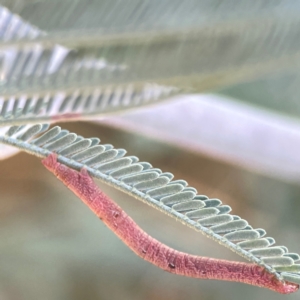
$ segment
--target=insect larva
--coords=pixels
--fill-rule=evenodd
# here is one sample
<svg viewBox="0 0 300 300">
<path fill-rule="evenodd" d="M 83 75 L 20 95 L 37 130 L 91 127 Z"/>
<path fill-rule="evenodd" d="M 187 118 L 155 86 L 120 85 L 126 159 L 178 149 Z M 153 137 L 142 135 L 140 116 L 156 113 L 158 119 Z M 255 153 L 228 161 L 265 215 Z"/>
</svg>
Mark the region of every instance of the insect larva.
<svg viewBox="0 0 300 300">
<path fill-rule="evenodd" d="M 171 273 L 201 279 L 213 279 L 240 282 L 269 289 L 284 294 L 292 293 L 298 290 L 299 285 L 285 281 L 280 281 L 275 275 L 268 272 L 262 267 L 254 264 L 222 260 L 192 255 L 175 250 L 161 243 L 150 236 L 145 232 L 116 204 L 107 196 L 102 192 L 89 175 L 86 169 L 82 169 L 80 173 L 58 162 L 56 154 L 52 154 L 42 161 L 45 167 L 53 173 L 95 213 L 125 244 L 140 257 L 160 268 Z"/>
</svg>

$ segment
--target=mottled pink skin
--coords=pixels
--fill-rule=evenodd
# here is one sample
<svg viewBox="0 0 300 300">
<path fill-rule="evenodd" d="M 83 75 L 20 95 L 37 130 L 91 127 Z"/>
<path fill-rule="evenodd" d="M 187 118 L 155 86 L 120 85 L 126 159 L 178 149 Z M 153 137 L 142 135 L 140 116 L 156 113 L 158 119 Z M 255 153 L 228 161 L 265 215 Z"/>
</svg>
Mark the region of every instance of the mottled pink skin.
<svg viewBox="0 0 300 300">
<path fill-rule="evenodd" d="M 140 257 L 166 271 L 176 274 L 195 278 L 206 279 L 213 279 L 240 282 L 269 289 L 284 294 L 292 293 L 298 290 L 299 286 L 293 283 L 280 281 L 273 275 L 267 272 L 264 268 L 254 264 L 235 262 L 205 257 L 196 256 L 177 251 L 161 243 L 150 236 L 146 233 L 116 204 L 104 194 L 94 182 L 85 169 L 82 169 L 80 173 L 65 166 L 57 162 L 57 154 L 52 154 L 42 161 L 46 168 L 52 172 L 71 190 L 118 236 L 126 245 Z"/>
</svg>

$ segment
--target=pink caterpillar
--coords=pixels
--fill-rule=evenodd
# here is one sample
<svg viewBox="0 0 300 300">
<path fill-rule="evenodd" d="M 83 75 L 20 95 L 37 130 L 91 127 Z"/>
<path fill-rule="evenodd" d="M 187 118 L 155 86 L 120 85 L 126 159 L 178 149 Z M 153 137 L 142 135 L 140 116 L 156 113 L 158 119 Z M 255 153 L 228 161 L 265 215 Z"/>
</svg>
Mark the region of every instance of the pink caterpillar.
<svg viewBox="0 0 300 300">
<path fill-rule="evenodd" d="M 202 279 L 213 279 L 240 282 L 270 289 L 279 293 L 286 294 L 292 293 L 298 290 L 299 285 L 292 283 L 278 280 L 274 275 L 269 273 L 262 267 L 254 264 L 222 260 L 192 255 L 177 251 L 161 243 L 147 234 L 116 204 L 107 196 L 102 192 L 89 175 L 86 169 L 82 169 L 80 173 L 57 162 L 57 154 L 52 154 L 42 161 L 45 167 L 49 170 L 83 201 L 130 249 L 143 259 L 168 272 L 185 276 Z"/>
</svg>

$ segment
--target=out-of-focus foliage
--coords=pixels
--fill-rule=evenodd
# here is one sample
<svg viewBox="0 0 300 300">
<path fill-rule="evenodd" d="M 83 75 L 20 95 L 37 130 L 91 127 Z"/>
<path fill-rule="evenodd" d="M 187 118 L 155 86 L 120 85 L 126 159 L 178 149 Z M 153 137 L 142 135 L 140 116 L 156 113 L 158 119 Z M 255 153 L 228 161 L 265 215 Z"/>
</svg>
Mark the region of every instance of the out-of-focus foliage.
<svg viewBox="0 0 300 300">
<path fill-rule="evenodd" d="M 17 12 L 24 19 L 49 35 L 38 43 L 47 48 L 54 46 L 58 43 L 77 50 L 77 60 L 90 55 L 98 55 L 110 62 L 127 66 L 126 76 L 110 76 L 109 80 L 102 78 L 102 84 L 123 83 L 136 83 L 149 80 L 164 84 L 170 84 L 196 91 L 205 91 L 275 73 L 279 73 L 297 69 L 300 60 L 299 43 L 300 21 L 299 14 L 300 6 L 297 1 L 239 1 L 235 0 L 227 1 L 214 0 L 210 1 L 187 0 L 183 1 L 174 0 L 154 1 L 131 0 L 125 1 L 112 0 L 66 1 L 19 1 L 10 5 L 12 12 Z M 26 91 L 26 86 L 18 86 L 19 89 Z M 83 74 L 86 80 L 90 74 Z M 6 90 L 11 86 L 6 84 Z"/>
</svg>

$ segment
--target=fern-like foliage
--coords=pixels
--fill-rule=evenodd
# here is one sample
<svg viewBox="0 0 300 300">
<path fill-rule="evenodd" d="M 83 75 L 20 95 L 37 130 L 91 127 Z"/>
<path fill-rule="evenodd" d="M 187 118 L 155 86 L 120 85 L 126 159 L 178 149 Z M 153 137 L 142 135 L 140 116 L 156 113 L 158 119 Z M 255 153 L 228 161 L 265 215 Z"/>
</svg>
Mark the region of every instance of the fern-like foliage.
<svg viewBox="0 0 300 300">
<path fill-rule="evenodd" d="M 90 55 L 56 45 L 49 49 L 44 47 L 35 41 L 32 47 L 26 47 L 19 50 L 15 47 L 4 49 L 0 54 L 3 62 L 1 79 L 2 83 L 0 105 L 0 125 L 19 124 L 25 124 L 29 122 L 37 122 L 86 118 L 96 115 L 100 115 L 158 102 L 180 92 L 179 88 L 160 86 L 156 84 L 143 83 L 139 84 L 105 84 L 105 82 L 121 76 L 129 78 L 128 67 L 123 64 L 113 64 L 106 61 L 101 54 L 95 55 Z M 45 36 L 45 33 L 25 22 L 19 17 L 10 13 L 7 9 L 0 7 L 0 14 L 3 20 L 1 31 L 3 41 L 7 42 L 13 40 L 19 40 L 24 37 L 30 39 L 39 36 Z"/>
<path fill-rule="evenodd" d="M 48 130 L 49 124 L 38 124 L 31 126 L 11 126 L 6 133 L 0 137 L 0 142 L 12 145 L 39 157 L 45 157 L 55 151 L 59 154 L 58 161 L 72 168 L 79 170 L 83 167 L 87 169 L 92 176 L 120 190 L 125 192 L 188 225 L 247 259 L 264 267 L 270 272 L 275 273 L 279 278 L 300 284 L 300 265 L 296 263 L 300 258 L 299 254 L 291 253 L 283 246 L 274 246 L 275 240 L 270 237 L 265 237 L 266 233 L 264 229 L 253 229 L 246 220 L 242 219 L 238 216 L 230 214 L 231 208 L 227 205 L 223 205 L 220 199 L 211 199 L 204 195 L 198 195 L 195 188 L 189 186 L 185 180 L 172 180 L 174 176 L 170 173 L 163 172 L 159 169 L 153 168 L 148 162 L 140 162 L 136 156 L 125 156 L 127 150 L 121 149 L 116 149 L 111 145 L 101 145 L 99 139 L 95 138 L 86 139 L 82 137 L 56 126 Z"/>
<path fill-rule="evenodd" d="M 21 35 L 8 39 L 6 32 L 12 16 L 3 19 L 6 42 L 0 43 L 0 51 L 14 53 L 14 58 L 3 58 L 5 62 L 11 60 L 8 64 L 12 64 L 12 69 L 3 73 L 2 95 L 6 97 L 14 96 L 18 93 L 25 94 L 29 97 L 31 93 L 48 93 L 49 91 L 82 88 L 90 88 L 95 85 L 99 86 L 132 84 L 137 85 L 147 82 L 155 82 L 162 85 L 174 86 L 191 91 L 206 91 L 269 74 L 295 69 L 300 58 L 300 53 L 296 43 L 299 33 L 298 3 L 292 2 L 263 4 L 260 0 L 249 6 L 249 1 L 231 1 L 227 4 L 217 5 L 217 1 L 206 2 L 192 0 L 178 1 L 147 1 L 135 0 L 127 1 L 125 6 L 121 1 L 75 1 L 42 1 L 25 5 L 20 14 L 29 18 L 43 30 L 48 30 L 49 34 L 38 34 L 35 39 L 29 35 Z M 117 68 L 113 72 L 107 68 L 93 68 L 87 67 L 99 60 Z M 56 68 L 52 58 L 58 55 L 57 48 L 59 44 L 64 50 L 59 54 L 61 62 Z M 68 11 L 60 9 L 69 5 Z M 28 74 L 28 68 L 36 69 Z M 18 73 L 14 70 L 17 61 Z M 37 12 L 43 12 L 42 18 Z M 15 30 L 21 30 L 22 26 Z"/>
<path fill-rule="evenodd" d="M 97 116 L 106 115 L 110 113 L 115 113 L 126 110 L 160 102 L 168 99 L 173 95 L 179 94 L 179 89 L 171 87 L 166 87 L 153 84 L 146 84 L 141 87 L 133 87 L 132 85 L 122 86 L 108 87 L 100 89 L 95 87 L 82 90 L 78 89 L 69 91 L 49 91 L 46 95 L 33 97 L 30 95 L 21 96 L 7 100 L 3 98 L 0 101 L 0 126 L 15 124 L 23 124 L 47 121 L 55 122 L 59 120 L 68 121 L 81 119 L 88 119 Z"/>
</svg>

